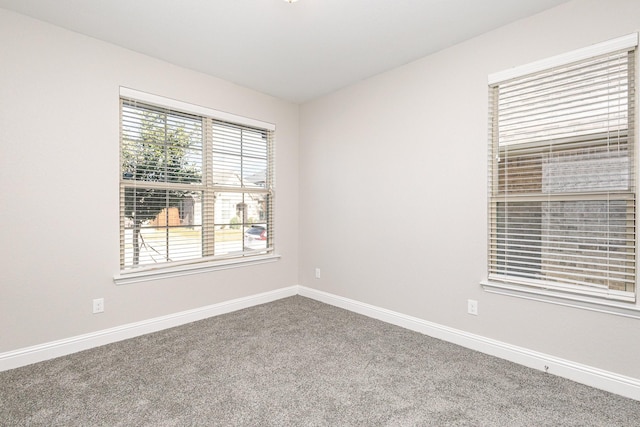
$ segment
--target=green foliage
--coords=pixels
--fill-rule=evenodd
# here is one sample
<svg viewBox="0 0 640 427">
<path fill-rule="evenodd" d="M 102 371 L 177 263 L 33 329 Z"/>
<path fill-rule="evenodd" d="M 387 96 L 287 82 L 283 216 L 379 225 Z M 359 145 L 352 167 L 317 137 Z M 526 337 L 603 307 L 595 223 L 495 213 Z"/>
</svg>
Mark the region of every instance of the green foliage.
<svg viewBox="0 0 640 427">
<path fill-rule="evenodd" d="M 234 216 L 230 221 L 230 228 L 233 229 L 239 229 L 240 227 L 241 222 L 239 218 L 240 217 Z"/>
<path fill-rule="evenodd" d="M 193 183 L 201 181 L 201 171 L 197 164 L 189 161 L 188 150 L 192 144 L 190 133 L 185 128 L 185 124 L 177 120 L 168 120 L 167 113 L 145 110 L 142 114 L 139 132 L 133 133 L 133 137 L 124 140 L 124 148 L 122 155 L 122 171 L 124 180 L 136 181 L 136 187 L 126 187 L 125 192 L 125 216 L 139 223 L 155 218 L 166 207 L 179 206 L 182 199 L 190 195 L 191 191 L 145 188 L 143 182 Z"/>
<path fill-rule="evenodd" d="M 142 224 L 153 219 L 165 208 L 180 206 L 185 197 L 191 197 L 192 191 L 181 189 L 162 189 L 144 185 L 145 182 L 182 184 L 200 182 L 202 177 L 198 156 L 189 153 L 198 153 L 197 149 L 202 149 L 202 141 L 191 137 L 201 135 L 197 130 L 199 125 L 198 121 L 191 118 L 172 115 L 162 112 L 135 107 L 127 108 L 127 127 L 123 131 L 122 168 L 123 179 L 136 184 L 124 188 L 124 215 L 132 221 L 134 234 L 133 239 L 134 252 L 133 264 L 138 265 L 142 237 L 140 231 Z M 187 126 L 197 131 L 188 132 Z"/>
</svg>

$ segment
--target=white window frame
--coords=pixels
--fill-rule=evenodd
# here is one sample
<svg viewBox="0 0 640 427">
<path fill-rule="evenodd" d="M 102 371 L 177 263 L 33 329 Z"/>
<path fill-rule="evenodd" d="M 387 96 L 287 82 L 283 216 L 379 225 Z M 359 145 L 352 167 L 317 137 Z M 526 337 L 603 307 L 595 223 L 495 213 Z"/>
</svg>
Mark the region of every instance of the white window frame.
<svg viewBox="0 0 640 427">
<path fill-rule="evenodd" d="M 552 286 L 528 286 L 517 282 L 493 281 L 489 278 L 480 281 L 484 290 L 491 293 L 568 306 L 640 319 L 640 307 L 635 300 L 638 293 L 638 279 L 636 271 L 634 294 L 631 298 L 627 295 L 620 297 L 612 293 L 608 295 L 590 294 L 586 292 L 564 289 Z M 488 82 L 490 87 L 505 81 L 602 55 L 625 49 L 632 49 L 638 46 L 638 33 L 632 34 L 529 64 L 489 75 Z M 637 146 L 637 136 L 634 134 L 632 143 L 635 151 Z M 489 209 L 491 209 L 492 197 L 490 187 L 489 192 Z M 637 125 L 637 114 L 634 110 L 633 122 Z M 491 233 L 491 212 L 489 212 L 489 233 Z M 493 154 L 490 149 L 489 155 L 491 163 Z M 637 104 L 637 93 L 632 100 Z M 635 159 L 633 167 L 637 167 L 637 159 Z M 637 70 L 637 62 L 633 64 Z M 491 255 L 491 247 L 487 255 Z M 635 249 L 637 258 L 637 246 Z"/>
<path fill-rule="evenodd" d="M 126 269 L 121 269 L 114 277 L 114 282 L 118 285 L 194 274 L 266 263 L 277 261 L 280 257 L 274 250 L 273 243 L 268 248 L 255 255 L 244 253 L 238 255 L 206 256 L 190 260 L 182 261 L 165 262 L 155 265 L 149 265 Z M 273 134 L 276 128 L 274 124 L 168 98 L 120 86 L 120 99 L 126 99 L 183 113 L 191 114 L 213 120 L 250 128 L 265 130 Z M 203 165 L 204 180 L 201 190 L 209 194 L 205 197 L 211 197 L 212 192 L 219 191 L 213 184 L 210 170 L 211 164 L 211 145 L 207 144 L 203 148 L 204 152 Z M 275 195 L 274 182 L 274 149 L 272 141 L 269 156 L 269 186 L 268 191 L 271 197 L 270 230 L 269 242 L 273 242 L 273 216 Z M 207 228 L 207 233 L 213 232 L 213 210 L 211 202 L 205 201 L 202 216 L 203 228 Z M 120 245 L 122 254 L 123 236 L 123 213 L 121 209 L 120 214 Z M 245 192 L 251 189 L 237 188 L 223 188 L 222 190 Z M 131 185 L 120 175 L 120 184 L 121 192 L 124 185 Z"/>
</svg>

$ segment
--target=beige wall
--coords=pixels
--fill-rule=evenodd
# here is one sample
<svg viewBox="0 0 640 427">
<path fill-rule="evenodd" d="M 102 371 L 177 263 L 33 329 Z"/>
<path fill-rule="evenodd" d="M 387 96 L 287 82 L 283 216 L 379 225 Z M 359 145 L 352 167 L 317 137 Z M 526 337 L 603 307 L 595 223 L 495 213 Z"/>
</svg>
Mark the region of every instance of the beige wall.
<svg viewBox="0 0 640 427">
<path fill-rule="evenodd" d="M 297 284 L 298 156 L 298 106 L 262 94 L 0 9 L 0 218 L 2 230 L 0 241 L 0 353 L 211 304 Z M 135 284 L 116 286 L 111 278 L 119 271 L 118 202 L 119 152 L 118 98 L 120 85 L 127 87 L 277 124 L 277 248 L 282 257 L 278 262 L 255 266 Z M 105 297 L 105 313 L 92 315 L 92 298 Z"/>
<path fill-rule="evenodd" d="M 486 275 L 487 219 L 487 78 L 489 74 L 640 30 L 640 2 L 636 0 L 577 0 L 512 24 L 302 106 L 300 128 L 300 225 L 300 284 L 537 351 L 640 379 L 639 344 L 640 320 L 486 293 L 479 284 Z M 468 298 L 479 300 L 479 317 L 466 314 Z M 321 279 L 314 279 L 314 267 L 321 267 Z"/>
</svg>

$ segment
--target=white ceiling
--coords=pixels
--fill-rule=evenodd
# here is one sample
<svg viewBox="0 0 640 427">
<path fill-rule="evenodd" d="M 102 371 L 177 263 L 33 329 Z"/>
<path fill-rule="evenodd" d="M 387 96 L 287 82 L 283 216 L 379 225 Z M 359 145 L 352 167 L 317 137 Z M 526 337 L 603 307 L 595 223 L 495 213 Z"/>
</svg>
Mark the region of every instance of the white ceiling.
<svg viewBox="0 0 640 427">
<path fill-rule="evenodd" d="M 307 101 L 440 50 L 498 27 L 563 3 L 568 0 L 303 0 L 290 4 L 282 0 L 0 0 L 0 6 L 93 37 L 185 67 L 205 73 L 281 98 L 300 103 Z"/>
</svg>

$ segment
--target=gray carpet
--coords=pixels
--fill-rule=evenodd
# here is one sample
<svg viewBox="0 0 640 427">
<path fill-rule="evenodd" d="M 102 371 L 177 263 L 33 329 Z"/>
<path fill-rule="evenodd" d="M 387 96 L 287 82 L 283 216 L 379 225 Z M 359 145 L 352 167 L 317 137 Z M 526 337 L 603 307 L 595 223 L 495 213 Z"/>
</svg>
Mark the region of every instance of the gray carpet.
<svg viewBox="0 0 640 427">
<path fill-rule="evenodd" d="M 640 403 L 476 352 L 308 299 L 297 296 L 48 361 L 0 373 L 0 425 L 8 426 L 431 426 L 640 426 Z"/>
</svg>

